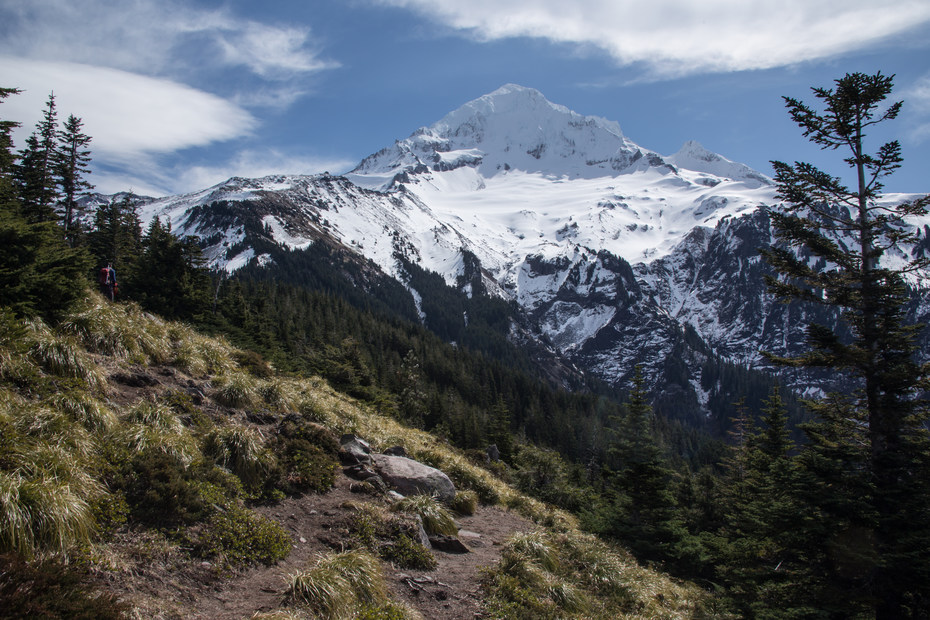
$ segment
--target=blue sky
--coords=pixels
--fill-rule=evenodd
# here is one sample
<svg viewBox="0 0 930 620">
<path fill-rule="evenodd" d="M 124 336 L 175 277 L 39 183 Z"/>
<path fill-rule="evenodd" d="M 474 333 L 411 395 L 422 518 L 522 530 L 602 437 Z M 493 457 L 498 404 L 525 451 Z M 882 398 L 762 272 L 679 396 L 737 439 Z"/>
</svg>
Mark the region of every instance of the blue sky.
<svg viewBox="0 0 930 620">
<path fill-rule="evenodd" d="M 75 113 L 93 138 L 93 181 L 99 191 L 162 195 L 202 189 L 232 176 L 348 171 L 359 160 L 467 102 L 510 82 L 537 88 L 550 100 L 582 113 L 618 121 L 627 137 L 644 147 L 669 155 L 692 138 L 711 150 L 770 175 L 772 159 L 811 161 L 838 175 L 846 174 L 836 153 L 824 153 L 809 145 L 786 116 L 782 94 L 815 103 L 810 86 L 827 86 L 849 71 L 896 74 L 894 98 L 906 101 L 904 111 L 876 140 L 900 139 L 906 164 L 887 184 L 887 191 L 930 192 L 930 0 L 649 0 L 507 0 L 227 0 L 0 0 L 0 85 L 26 91 L 0 104 L 0 117 L 24 123 L 15 137 L 18 148 L 35 125 L 49 92 L 54 90 L 61 118 Z"/>
</svg>

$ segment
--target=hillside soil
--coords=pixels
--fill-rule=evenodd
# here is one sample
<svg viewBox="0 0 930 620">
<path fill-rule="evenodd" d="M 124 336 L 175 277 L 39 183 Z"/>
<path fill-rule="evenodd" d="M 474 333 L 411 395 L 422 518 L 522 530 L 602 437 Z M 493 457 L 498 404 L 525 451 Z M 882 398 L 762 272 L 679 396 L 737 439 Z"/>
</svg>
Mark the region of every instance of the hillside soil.
<svg viewBox="0 0 930 620">
<path fill-rule="evenodd" d="M 256 507 L 256 511 L 280 523 L 292 537 L 292 552 L 283 560 L 271 566 L 258 565 L 232 572 L 218 563 L 191 557 L 187 550 L 169 542 L 173 534 L 124 528 L 114 533 L 110 544 L 97 549 L 96 574 L 100 585 L 133 604 L 142 618 L 218 620 L 238 620 L 282 606 L 288 576 L 313 564 L 318 556 L 337 549 L 350 533 L 343 527 L 353 511 L 352 504 L 387 502 L 383 498 L 350 492 L 352 480 L 339 471 L 334 487 L 325 493 L 291 497 L 273 505 Z M 433 549 L 439 566 L 431 571 L 404 570 L 382 562 L 385 579 L 395 600 L 406 602 L 427 618 L 469 619 L 481 616 L 480 591 L 481 568 L 493 565 L 500 559 L 501 545 L 511 534 L 536 530 L 530 521 L 496 506 L 479 506 L 474 515 L 458 517 L 459 537 L 472 551 L 468 553 L 449 553 Z M 121 377 L 111 376 L 111 400 L 126 403 L 174 390 L 209 393 L 209 386 L 167 367 L 155 371 L 138 369 Z M 212 417 L 242 414 L 217 406 L 206 399 L 202 410 Z"/>
</svg>

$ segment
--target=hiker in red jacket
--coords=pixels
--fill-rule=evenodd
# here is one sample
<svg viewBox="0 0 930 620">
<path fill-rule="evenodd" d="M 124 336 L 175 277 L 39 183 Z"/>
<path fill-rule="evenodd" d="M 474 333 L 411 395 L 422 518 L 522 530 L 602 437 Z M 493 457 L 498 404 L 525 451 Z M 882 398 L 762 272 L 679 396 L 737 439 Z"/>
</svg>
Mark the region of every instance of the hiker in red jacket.
<svg viewBox="0 0 930 620">
<path fill-rule="evenodd" d="M 99 282 L 101 287 L 101 291 L 106 297 L 112 301 L 115 300 L 115 296 L 117 288 L 116 273 L 111 263 L 108 263 L 106 267 L 101 268 L 99 275 Z"/>
</svg>

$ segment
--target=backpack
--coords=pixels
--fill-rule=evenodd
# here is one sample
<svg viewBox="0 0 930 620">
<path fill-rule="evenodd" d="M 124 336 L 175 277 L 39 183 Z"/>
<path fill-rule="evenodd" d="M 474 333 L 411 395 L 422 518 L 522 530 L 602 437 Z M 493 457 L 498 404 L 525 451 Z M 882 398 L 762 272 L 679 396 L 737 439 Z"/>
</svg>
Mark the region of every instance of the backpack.
<svg viewBox="0 0 930 620">
<path fill-rule="evenodd" d="M 109 274 L 109 270 L 107 267 L 103 267 L 100 271 L 98 277 L 99 283 L 102 285 L 106 285 L 108 282 Z"/>
</svg>

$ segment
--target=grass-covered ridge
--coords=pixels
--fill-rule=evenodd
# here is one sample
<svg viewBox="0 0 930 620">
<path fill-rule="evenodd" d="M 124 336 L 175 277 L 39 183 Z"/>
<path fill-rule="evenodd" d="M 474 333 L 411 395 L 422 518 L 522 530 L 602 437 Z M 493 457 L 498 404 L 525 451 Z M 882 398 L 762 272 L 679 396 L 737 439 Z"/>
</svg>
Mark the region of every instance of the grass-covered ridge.
<svg viewBox="0 0 930 620">
<path fill-rule="evenodd" d="M 337 471 L 335 436 L 350 432 L 365 438 L 378 451 L 401 444 L 411 457 L 444 470 L 465 494 L 465 506 L 500 504 L 537 522 L 541 532 L 508 542 L 499 565 L 489 570 L 484 580 L 490 612 L 497 617 L 535 617 L 518 600 L 521 591 L 544 587 L 546 614 L 555 617 L 700 617 L 708 596 L 700 590 L 639 566 L 625 553 L 579 531 L 575 517 L 523 495 L 437 437 L 406 426 L 337 391 L 321 378 L 277 375 L 252 355 L 235 349 L 222 339 L 205 337 L 182 324 L 163 321 L 130 304 L 111 304 L 94 294 L 56 327 L 0 313 L 0 552 L 34 565 L 62 558 L 98 572 L 121 570 L 111 547 L 132 533 L 181 561 L 208 561 L 225 570 L 277 562 L 291 551 L 288 535 L 278 523 L 253 511 L 256 504 L 273 504 L 288 496 L 327 491 Z M 312 598 L 306 575 L 321 574 L 347 562 L 365 563 L 374 585 L 357 584 L 356 598 L 332 604 L 339 614 L 365 614 L 369 617 L 414 617 L 390 603 L 378 581 L 377 560 L 359 551 L 356 555 L 326 559 L 294 576 L 280 616 L 300 617 L 329 604 Z"/>
</svg>

